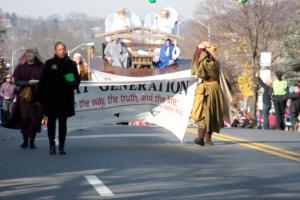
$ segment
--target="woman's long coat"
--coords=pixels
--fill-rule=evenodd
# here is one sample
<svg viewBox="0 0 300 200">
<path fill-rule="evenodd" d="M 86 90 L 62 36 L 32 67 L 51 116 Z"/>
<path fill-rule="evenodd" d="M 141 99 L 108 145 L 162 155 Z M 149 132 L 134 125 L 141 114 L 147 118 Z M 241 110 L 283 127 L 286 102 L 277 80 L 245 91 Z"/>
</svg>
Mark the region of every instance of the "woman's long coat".
<svg viewBox="0 0 300 200">
<path fill-rule="evenodd" d="M 18 87 L 16 98 L 16 102 L 14 103 L 12 116 L 7 125 L 8 129 L 9 128 L 21 129 L 21 131 L 26 137 L 30 137 L 38 131 L 40 131 L 41 126 L 42 110 L 41 105 L 36 102 L 35 96 L 37 88 L 36 85 L 30 85 L 28 80 L 39 80 L 41 76 L 43 68 L 43 63 L 37 62 L 34 64 L 28 64 L 25 62 L 23 63 L 19 63 L 16 67 L 14 71 L 13 76 L 15 83 Z M 25 99 L 23 94 L 27 90 L 27 96 Z"/>
<path fill-rule="evenodd" d="M 62 115 L 66 117 L 74 116 L 75 110 L 74 103 L 75 105 L 74 93 L 74 89 L 78 88 L 80 81 L 80 79 L 77 68 L 76 63 L 67 56 L 62 59 L 60 59 L 55 56 L 53 58 L 46 61 L 40 81 L 38 86 L 37 99 L 39 101 L 44 105 L 46 115 Z M 71 82 L 67 77 L 71 75 L 75 79 Z"/>
</svg>

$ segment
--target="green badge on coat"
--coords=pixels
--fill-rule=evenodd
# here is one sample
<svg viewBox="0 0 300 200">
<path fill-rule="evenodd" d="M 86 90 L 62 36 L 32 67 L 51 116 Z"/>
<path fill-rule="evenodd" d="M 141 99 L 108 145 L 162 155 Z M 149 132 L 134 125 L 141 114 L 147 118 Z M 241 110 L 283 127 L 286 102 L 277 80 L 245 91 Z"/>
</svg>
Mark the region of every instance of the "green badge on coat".
<svg viewBox="0 0 300 200">
<path fill-rule="evenodd" d="M 65 75 L 65 80 L 66 78 L 67 82 L 74 82 L 75 81 L 75 77 L 74 77 L 73 73 L 70 73 Z"/>
</svg>

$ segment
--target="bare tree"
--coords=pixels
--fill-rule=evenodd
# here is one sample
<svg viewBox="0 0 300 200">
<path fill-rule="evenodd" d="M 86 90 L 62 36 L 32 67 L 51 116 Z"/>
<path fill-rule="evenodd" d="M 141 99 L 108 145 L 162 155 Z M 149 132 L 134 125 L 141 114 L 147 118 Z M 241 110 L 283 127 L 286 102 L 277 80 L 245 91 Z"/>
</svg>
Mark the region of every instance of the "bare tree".
<svg viewBox="0 0 300 200">
<path fill-rule="evenodd" d="M 293 83 L 298 83 L 300 79 L 300 56 L 299 58 L 300 50 L 300 2 L 296 2 L 298 3 L 294 7 L 298 10 L 295 12 L 295 16 L 289 29 L 291 30 L 291 34 L 283 40 L 284 42 L 284 55 L 285 53 L 284 61 L 284 65 L 287 70 L 288 74 L 288 80 Z"/>
<path fill-rule="evenodd" d="M 273 62 L 282 52 L 282 38 L 290 33 L 288 27 L 293 14 L 293 6 L 296 1 L 290 0 L 249 0 L 244 5 L 234 0 L 207 0 L 199 5 L 195 13 L 196 17 L 202 20 L 209 20 L 212 27 L 213 39 L 219 43 L 225 48 L 224 51 L 228 50 L 227 56 L 232 57 L 232 65 L 238 66 L 247 65 L 251 65 L 250 71 L 248 68 L 248 73 L 252 76 L 252 80 L 254 83 L 254 75 L 256 71 L 260 69 L 259 64 L 260 52 L 265 51 L 270 51 L 273 55 Z M 254 114 L 256 107 L 256 95 L 252 95 L 251 107 L 252 114 Z M 253 87 L 253 94 L 256 94 L 256 87 Z"/>
</svg>

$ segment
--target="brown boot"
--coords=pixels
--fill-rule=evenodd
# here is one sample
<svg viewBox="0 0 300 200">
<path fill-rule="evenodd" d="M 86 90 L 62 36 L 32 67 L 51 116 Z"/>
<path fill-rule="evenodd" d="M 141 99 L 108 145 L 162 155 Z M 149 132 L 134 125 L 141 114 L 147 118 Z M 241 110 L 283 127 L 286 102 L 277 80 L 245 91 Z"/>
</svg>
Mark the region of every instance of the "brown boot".
<svg viewBox="0 0 300 200">
<path fill-rule="evenodd" d="M 212 136 L 212 132 L 206 132 L 205 137 L 205 143 L 208 145 L 213 145 L 212 138 L 211 140 Z"/>
<path fill-rule="evenodd" d="M 200 146 L 204 146 L 205 145 L 204 138 L 204 137 L 206 130 L 202 128 L 198 128 L 198 137 L 194 139 L 194 143 L 200 145 Z"/>
</svg>

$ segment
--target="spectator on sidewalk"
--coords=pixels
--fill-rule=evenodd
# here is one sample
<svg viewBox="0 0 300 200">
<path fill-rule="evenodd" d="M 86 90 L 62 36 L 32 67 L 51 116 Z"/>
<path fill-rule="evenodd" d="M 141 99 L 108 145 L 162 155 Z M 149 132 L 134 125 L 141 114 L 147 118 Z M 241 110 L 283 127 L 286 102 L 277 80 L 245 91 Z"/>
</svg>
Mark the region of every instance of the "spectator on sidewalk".
<svg viewBox="0 0 300 200">
<path fill-rule="evenodd" d="M 272 99 L 272 91 L 273 93 L 272 86 L 272 81 L 271 79 L 267 79 L 264 83 L 257 73 L 256 76 L 260 86 L 261 87 L 264 89 L 263 94 L 263 128 L 265 129 L 269 129 L 269 121 L 268 119 L 270 111 L 272 104 L 271 97 Z"/>
<path fill-rule="evenodd" d="M 2 125 L 2 118 L 3 114 L 2 105 L 2 100 L 3 100 L 1 96 L 0 99 L 0 125 Z"/>
<path fill-rule="evenodd" d="M 276 116 L 275 111 L 276 110 L 272 109 L 270 110 L 270 114 L 268 118 L 269 118 L 269 129 L 273 130 L 276 129 L 277 125 Z"/>
<path fill-rule="evenodd" d="M 258 129 L 263 129 L 263 119 L 262 110 L 258 110 L 257 112 L 256 119 L 257 124 L 256 127 Z"/>
<path fill-rule="evenodd" d="M 288 90 L 288 85 L 286 80 L 283 80 L 283 72 L 281 71 L 276 71 L 275 74 L 277 79 L 273 82 L 272 86 L 273 90 L 273 102 L 275 110 L 276 116 L 277 125 L 277 129 L 284 130 L 285 130 L 285 122 L 284 117 L 287 100 Z"/>
<path fill-rule="evenodd" d="M 295 126 L 297 117 L 300 113 L 300 90 L 298 85 L 296 85 L 293 87 L 293 91 L 290 92 L 288 98 L 291 100 L 289 108 L 289 112 L 291 125 L 292 130 L 295 130 Z"/>
<path fill-rule="evenodd" d="M 0 88 L 0 97 L 2 100 L 2 106 L 1 111 L 2 113 L 1 117 L 2 125 L 4 125 L 5 126 L 8 122 L 9 118 L 11 117 L 12 111 L 13 102 L 15 98 L 16 92 L 16 87 L 14 83 L 12 83 L 12 78 L 10 74 L 9 73 L 6 77 L 6 82 L 3 83 Z"/>
<path fill-rule="evenodd" d="M 298 115 L 296 121 L 295 127 L 295 131 L 299 132 L 300 130 L 300 115 Z"/>
<path fill-rule="evenodd" d="M 238 113 L 237 116 L 236 114 L 233 118 L 233 121 L 231 125 L 231 127 L 235 127 L 236 128 L 240 127 L 240 117 Z"/>
</svg>

